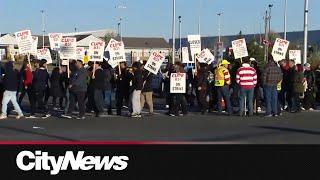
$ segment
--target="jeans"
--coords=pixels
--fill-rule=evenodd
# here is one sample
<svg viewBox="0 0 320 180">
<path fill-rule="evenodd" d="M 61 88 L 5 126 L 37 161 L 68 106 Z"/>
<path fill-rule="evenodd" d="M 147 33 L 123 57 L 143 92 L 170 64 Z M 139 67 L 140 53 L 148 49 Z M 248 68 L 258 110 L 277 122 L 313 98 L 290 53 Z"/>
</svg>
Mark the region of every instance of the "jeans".
<svg viewBox="0 0 320 180">
<path fill-rule="evenodd" d="M 247 104 L 249 111 L 249 115 L 252 115 L 253 113 L 253 100 L 254 88 L 250 89 L 245 89 L 241 88 L 240 91 L 240 115 L 244 115 L 243 114 L 245 110 L 245 102 L 249 102 Z"/>
<path fill-rule="evenodd" d="M 65 108 L 64 113 L 67 114 L 68 112 L 68 111 L 70 104 L 70 90 L 68 89 L 66 89 L 65 100 L 66 101 L 65 104 Z"/>
<path fill-rule="evenodd" d="M 149 112 L 152 113 L 153 113 L 153 92 L 143 92 L 141 95 L 140 102 L 141 100 L 141 108 L 142 110 L 146 101 L 147 103 L 149 108 Z"/>
<path fill-rule="evenodd" d="M 141 101 L 140 103 L 141 90 L 134 90 L 132 94 L 132 115 L 136 115 L 139 114 L 137 115 L 141 114 Z"/>
<path fill-rule="evenodd" d="M 104 91 L 105 100 L 104 98 L 104 100 L 106 105 L 108 109 L 108 113 L 110 113 L 112 110 L 112 91 L 111 90 L 108 90 Z"/>
<path fill-rule="evenodd" d="M 17 92 L 15 91 L 8 91 L 6 90 L 3 95 L 2 104 L 2 114 L 3 116 L 7 116 L 7 106 L 10 100 L 14 107 L 14 108 L 17 112 L 19 116 L 23 116 L 23 114 L 21 110 L 17 101 L 17 95 L 16 97 Z"/>
<path fill-rule="evenodd" d="M 173 94 L 173 102 L 172 113 L 176 115 L 176 116 L 179 115 L 179 111 L 181 108 L 182 114 L 186 115 L 187 113 L 187 102 L 185 96 L 185 94 Z"/>
<path fill-rule="evenodd" d="M 266 115 L 278 115 L 278 107 L 277 109 L 278 103 L 278 97 L 277 86 L 266 86 L 268 85 L 264 86 L 264 90 L 266 105 Z"/>
<path fill-rule="evenodd" d="M 74 111 L 76 104 L 77 103 L 78 103 L 79 111 L 79 117 L 84 117 L 85 115 L 85 96 L 86 92 L 78 92 L 70 91 L 70 102 L 68 110 L 68 113 L 66 114 L 70 114 Z"/>
<path fill-rule="evenodd" d="M 220 113 L 222 112 L 222 108 L 221 101 L 223 97 L 224 100 L 226 105 L 227 111 L 230 114 L 232 114 L 233 110 L 232 109 L 230 98 L 230 95 L 229 86 L 224 86 L 222 87 L 217 87 L 218 97 L 218 112 Z"/>
<path fill-rule="evenodd" d="M 40 90 L 36 91 L 33 90 L 30 95 L 31 95 L 30 99 L 31 109 L 31 113 L 29 114 L 34 115 L 35 115 L 36 112 L 39 112 L 43 114 L 47 114 L 47 112 L 48 112 L 46 107 L 44 103 L 44 92 L 45 94 L 44 90 Z"/>
</svg>

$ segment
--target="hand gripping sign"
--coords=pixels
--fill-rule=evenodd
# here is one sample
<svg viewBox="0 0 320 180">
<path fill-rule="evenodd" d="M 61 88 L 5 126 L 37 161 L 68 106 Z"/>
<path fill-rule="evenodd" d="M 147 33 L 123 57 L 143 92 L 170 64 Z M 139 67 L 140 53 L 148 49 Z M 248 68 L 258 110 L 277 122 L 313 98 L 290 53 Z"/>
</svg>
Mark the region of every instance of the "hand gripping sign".
<svg viewBox="0 0 320 180">
<path fill-rule="evenodd" d="M 32 52 L 32 48 L 33 40 L 31 35 L 31 31 L 29 30 L 24 30 L 22 31 L 16 32 L 15 35 L 19 50 L 19 53 L 22 54 L 27 54 Z"/>
<path fill-rule="evenodd" d="M 66 59 L 70 60 L 71 59 L 75 59 L 77 58 L 76 53 L 76 49 L 77 45 L 76 38 L 72 37 L 64 37 L 61 39 L 60 54 L 60 58 L 62 59 Z"/>
<path fill-rule="evenodd" d="M 144 69 L 148 70 L 149 72 L 155 74 L 156 76 L 162 64 L 165 59 L 165 56 L 160 53 L 155 52 L 154 51 L 150 57 L 149 57 L 148 61 L 144 67 Z"/>
<path fill-rule="evenodd" d="M 47 64 L 51 64 L 52 63 L 52 59 L 50 51 L 48 48 L 44 48 L 42 49 L 38 49 L 37 51 L 37 55 L 38 59 L 45 59 L 47 60 Z"/>
<path fill-rule="evenodd" d="M 186 73 L 172 73 L 170 79 L 170 93 L 175 93 L 173 94 L 182 93 L 186 93 Z"/>
<path fill-rule="evenodd" d="M 301 58 L 301 50 L 289 50 L 289 59 L 294 60 L 296 64 L 301 64 L 302 63 Z"/>
<path fill-rule="evenodd" d="M 89 45 L 89 50 L 88 54 L 89 58 L 89 61 L 98 62 L 102 62 L 103 60 L 104 54 L 105 42 L 101 41 L 91 41 Z"/>
<path fill-rule="evenodd" d="M 275 61 L 280 61 L 286 58 L 286 54 L 290 43 L 289 41 L 283 39 L 277 38 L 273 47 L 272 54 L 273 57 Z"/>
<path fill-rule="evenodd" d="M 248 55 L 248 53 L 245 39 L 243 38 L 244 39 L 240 39 L 233 41 L 232 42 L 232 46 L 235 58 L 236 59 L 242 59 L 240 58 L 247 57 Z"/>
<path fill-rule="evenodd" d="M 62 38 L 63 38 L 62 33 L 49 33 L 48 35 L 49 37 L 50 47 L 53 51 L 54 50 L 60 49 L 60 46 Z"/>
</svg>

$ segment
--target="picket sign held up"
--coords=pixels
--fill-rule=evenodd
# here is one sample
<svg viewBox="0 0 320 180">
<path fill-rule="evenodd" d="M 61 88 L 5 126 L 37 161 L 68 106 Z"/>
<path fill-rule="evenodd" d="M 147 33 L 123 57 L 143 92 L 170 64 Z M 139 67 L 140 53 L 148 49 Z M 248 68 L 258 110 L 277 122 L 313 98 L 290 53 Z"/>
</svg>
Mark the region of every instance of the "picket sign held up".
<svg viewBox="0 0 320 180">
<path fill-rule="evenodd" d="M 201 45 L 201 36 L 199 35 L 188 35 L 188 40 L 190 47 L 191 55 L 193 59 L 193 62 L 196 63 L 196 56 L 194 55 L 198 54 L 198 55 L 200 54 L 202 50 Z"/>
<path fill-rule="evenodd" d="M 296 64 L 301 64 L 302 63 L 301 56 L 301 50 L 289 50 L 289 58 L 290 60 L 294 60 Z"/>
<path fill-rule="evenodd" d="M 125 52 L 124 43 L 122 41 L 118 41 L 114 39 L 110 39 L 110 40 L 105 50 L 109 52 L 109 58 L 108 62 L 114 69 L 118 64 L 119 72 L 120 74 L 121 72 L 120 67 L 120 63 L 122 62 L 126 62 Z"/>
<path fill-rule="evenodd" d="M 290 43 L 291 42 L 280 38 L 277 38 L 274 44 L 272 52 L 273 59 L 277 62 L 282 60 L 286 58 L 286 54 Z"/>
<path fill-rule="evenodd" d="M 58 65 L 60 69 L 60 64 L 59 59 L 58 57 L 60 53 L 60 49 L 61 41 L 63 37 L 62 33 L 50 33 L 48 34 L 49 38 L 50 47 L 53 51 L 54 49 L 57 53 L 56 54 L 56 60 L 58 64 Z"/>
<path fill-rule="evenodd" d="M 163 54 L 155 52 L 153 52 L 149 58 L 147 62 L 144 67 L 144 69 L 148 70 L 151 73 L 157 75 L 162 64 L 165 59 L 165 56 Z"/>
<path fill-rule="evenodd" d="M 170 93 L 176 94 L 185 93 L 186 93 L 186 73 L 172 73 L 170 77 Z"/>
<path fill-rule="evenodd" d="M 15 33 L 15 37 L 18 45 L 20 55 L 21 54 L 26 54 L 28 58 L 28 62 L 30 66 L 30 67 L 32 71 L 32 68 L 30 60 L 30 53 L 32 53 L 32 48 L 33 40 L 31 35 L 31 31 L 29 30 L 22 30 L 24 31 L 19 31 Z"/>
<path fill-rule="evenodd" d="M 202 50 L 198 58 L 200 60 L 198 61 L 202 63 L 211 64 L 213 62 L 214 62 L 215 59 L 213 55 L 210 51 L 210 50 L 206 48 L 207 49 Z"/>
<path fill-rule="evenodd" d="M 243 57 L 247 57 L 248 56 L 248 52 L 246 42 L 244 38 L 240 39 L 232 41 L 232 46 L 234 54 L 235 59 L 241 59 L 241 63 Z"/>
<path fill-rule="evenodd" d="M 69 60 L 71 59 L 75 59 L 77 58 L 76 54 L 76 50 L 77 44 L 76 38 L 72 37 L 64 37 L 61 39 L 60 50 L 60 58 L 63 59 L 67 60 L 67 64 L 68 78 L 70 78 L 70 73 Z"/>
<path fill-rule="evenodd" d="M 96 62 L 103 62 L 104 53 L 105 43 L 106 42 L 100 41 L 91 41 L 89 44 L 89 51 L 88 53 L 89 57 L 89 61 L 93 61 L 94 63 L 93 69 L 93 73 L 92 78 L 95 79 L 95 70 Z"/>
<path fill-rule="evenodd" d="M 38 49 L 37 51 L 37 55 L 38 59 L 45 59 L 47 60 L 47 64 L 51 64 L 52 63 L 52 59 L 50 51 L 48 48 L 44 48 L 42 49 Z"/>
</svg>

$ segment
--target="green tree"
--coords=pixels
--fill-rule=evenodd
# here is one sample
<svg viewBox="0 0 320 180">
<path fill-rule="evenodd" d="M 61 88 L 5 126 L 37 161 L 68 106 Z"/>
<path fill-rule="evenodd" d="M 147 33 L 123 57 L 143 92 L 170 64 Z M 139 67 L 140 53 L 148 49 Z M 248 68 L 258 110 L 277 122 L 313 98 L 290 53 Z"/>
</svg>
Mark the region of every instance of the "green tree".
<svg viewBox="0 0 320 180">
<path fill-rule="evenodd" d="M 110 42 L 109 41 L 113 38 L 116 38 L 117 37 L 117 33 L 113 32 L 109 32 L 105 34 L 104 39 L 104 40 L 106 44 Z"/>
</svg>

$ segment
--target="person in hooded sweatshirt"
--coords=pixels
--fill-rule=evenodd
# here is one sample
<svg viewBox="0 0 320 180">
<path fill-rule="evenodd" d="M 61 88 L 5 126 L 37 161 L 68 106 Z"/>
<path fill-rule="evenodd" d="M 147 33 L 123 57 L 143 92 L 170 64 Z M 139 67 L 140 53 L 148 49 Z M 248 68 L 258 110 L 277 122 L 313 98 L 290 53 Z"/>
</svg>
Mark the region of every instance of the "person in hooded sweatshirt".
<svg viewBox="0 0 320 180">
<path fill-rule="evenodd" d="M 51 116 L 48 112 L 48 111 L 45 105 L 44 100 L 45 92 L 48 86 L 49 76 L 49 75 L 46 68 L 45 68 L 47 61 L 48 60 L 43 59 L 39 61 L 39 68 L 37 68 L 33 71 L 33 75 L 31 90 L 32 91 L 30 99 L 31 108 L 31 112 L 29 117 L 27 118 L 35 118 L 35 113 L 39 111 L 42 115 L 42 118 L 47 118 Z"/>
<path fill-rule="evenodd" d="M 14 107 L 14 108 L 18 114 L 15 119 L 19 119 L 24 116 L 19 105 L 17 101 L 17 92 L 19 85 L 19 72 L 13 68 L 13 61 L 10 61 L 6 63 L 5 68 L 5 73 L 3 79 L 3 83 L 5 91 L 4 92 L 2 102 L 2 114 L 0 115 L 0 119 L 6 119 L 7 117 L 7 106 L 10 100 Z"/>
</svg>

